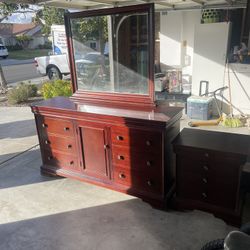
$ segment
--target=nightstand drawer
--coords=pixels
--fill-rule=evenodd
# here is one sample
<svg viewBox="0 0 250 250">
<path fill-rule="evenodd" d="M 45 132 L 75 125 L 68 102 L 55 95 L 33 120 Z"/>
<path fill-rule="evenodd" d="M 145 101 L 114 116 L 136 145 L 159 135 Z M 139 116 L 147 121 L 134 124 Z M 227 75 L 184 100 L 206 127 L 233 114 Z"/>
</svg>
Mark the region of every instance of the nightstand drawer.
<svg viewBox="0 0 250 250">
<path fill-rule="evenodd" d="M 154 170 L 161 171 L 162 165 L 162 158 L 161 154 L 154 154 L 138 152 L 134 151 L 132 148 L 126 147 L 122 147 L 113 145 L 112 148 L 112 160 L 115 165 L 118 165 L 124 167 L 122 168 L 141 170 Z"/>
<path fill-rule="evenodd" d="M 177 176 L 177 196 L 182 198 L 196 200 L 201 200 L 207 198 L 207 191 L 208 189 L 207 178 L 205 182 L 202 178 L 206 178 L 196 174 L 185 174 L 187 175 L 182 174 Z"/>
<path fill-rule="evenodd" d="M 177 196 L 186 199 L 194 200 L 207 203 L 226 208 L 233 209 L 235 208 L 236 201 L 238 189 L 237 188 L 237 182 L 230 183 L 230 181 L 225 179 L 221 179 L 220 177 L 211 177 L 201 176 L 197 174 L 182 174 L 177 177 Z"/>
<path fill-rule="evenodd" d="M 52 150 L 50 149 L 62 151 L 65 153 L 70 154 L 77 155 L 77 152 L 76 143 L 74 139 L 75 138 L 65 137 L 61 137 L 55 136 L 51 134 L 48 134 L 44 137 L 46 138 L 41 138 L 41 146 L 46 150 Z"/>
<path fill-rule="evenodd" d="M 74 137 L 73 123 L 70 121 L 60 119 L 45 117 L 39 117 L 38 122 L 38 127 L 41 135 L 46 138 L 47 134 L 49 133 L 67 137 Z"/>
<path fill-rule="evenodd" d="M 128 146 L 132 148 L 135 148 L 135 150 L 143 152 L 148 151 L 156 153 L 161 153 L 162 147 L 162 136 L 161 132 L 153 131 L 146 131 L 138 129 L 131 128 L 125 127 L 112 127 L 111 132 L 111 134 L 112 144 L 117 145 L 124 146 Z"/>
<path fill-rule="evenodd" d="M 43 155 L 43 159 L 44 163 L 55 167 L 63 168 L 73 170 L 79 170 L 78 162 L 76 157 L 72 155 L 67 155 L 62 153 L 51 151 L 47 151 L 45 150 Z"/>
<path fill-rule="evenodd" d="M 147 192 L 160 194 L 163 193 L 163 187 L 161 177 L 161 175 L 156 175 L 148 173 L 139 173 L 135 171 L 129 171 L 125 169 L 115 166 L 114 173 L 114 179 L 115 183 L 123 185 L 128 187 L 129 188 L 137 190 L 142 190 Z"/>
<path fill-rule="evenodd" d="M 177 172 L 187 172 L 210 176 L 213 177 L 220 177 L 226 179 L 234 179 L 236 175 L 237 177 L 239 174 L 239 166 L 240 164 L 236 159 L 232 158 L 224 158 L 215 156 L 211 159 L 207 159 L 207 160 L 201 157 L 198 156 L 200 155 L 195 156 L 195 157 L 191 155 L 188 156 L 180 154 L 178 155 L 177 156 Z"/>
</svg>

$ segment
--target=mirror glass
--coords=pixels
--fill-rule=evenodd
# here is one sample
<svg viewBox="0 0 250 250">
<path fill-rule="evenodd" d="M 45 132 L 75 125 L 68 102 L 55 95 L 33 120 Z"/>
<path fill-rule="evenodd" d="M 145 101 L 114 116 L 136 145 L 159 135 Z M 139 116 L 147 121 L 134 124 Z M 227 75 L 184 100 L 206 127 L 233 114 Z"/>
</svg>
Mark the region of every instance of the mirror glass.
<svg viewBox="0 0 250 250">
<path fill-rule="evenodd" d="M 75 18 L 70 19 L 76 74 L 78 90 L 97 92 L 104 92 L 130 94 L 149 95 L 149 42 L 148 35 L 149 29 L 147 12 L 143 13 L 127 13 L 93 17 Z"/>
</svg>

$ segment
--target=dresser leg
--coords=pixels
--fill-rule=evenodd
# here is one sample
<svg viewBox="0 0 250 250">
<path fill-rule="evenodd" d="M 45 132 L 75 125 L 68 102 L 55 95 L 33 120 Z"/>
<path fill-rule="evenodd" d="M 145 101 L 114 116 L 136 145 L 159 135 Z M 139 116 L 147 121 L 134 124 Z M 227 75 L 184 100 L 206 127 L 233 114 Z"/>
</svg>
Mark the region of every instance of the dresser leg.
<svg viewBox="0 0 250 250">
<path fill-rule="evenodd" d="M 59 176 L 53 171 L 49 169 L 45 168 L 42 166 L 40 168 L 40 173 L 42 176 L 51 177 L 64 178 L 66 177 Z"/>
</svg>

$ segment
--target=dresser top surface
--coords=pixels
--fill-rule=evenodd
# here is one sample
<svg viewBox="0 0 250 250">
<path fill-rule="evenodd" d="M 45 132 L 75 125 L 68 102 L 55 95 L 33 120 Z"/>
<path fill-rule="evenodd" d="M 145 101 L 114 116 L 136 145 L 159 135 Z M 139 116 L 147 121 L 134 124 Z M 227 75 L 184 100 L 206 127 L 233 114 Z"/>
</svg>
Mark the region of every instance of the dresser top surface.
<svg viewBox="0 0 250 250">
<path fill-rule="evenodd" d="M 63 110 L 91 114 L 95 114 L 111 116 L 144 120 L 160 122 L 164 122 L 166 123 L 170 121 L 175 117 L 179 115 L 180 117 L 183 108 L 177 107 L 170 107 L 165 104 L 161 104 L 153 109 L 142 109 L 142 110 L 126 108 L 117 108 L 105 106 L 98 105 L 94 105 L 87 103 L 77 103 L 72 100 L 68 98 L 62 97 L 58 97 L 47 100 L 31 105 L 32 109 L 37 108 L 42 110 L 53 109 L 57 110 L 59 112 Z"/>
<path fill-rule="evenodd" d="M 232 133 L 218 132 L 204 130 L 196 129 L 192 129 L 184 128 L 181 132 L 172 143 L 176 146 L 179 146 L 210 150 L 228 153 L 233 153 L 247 156 L 250 155 L 250 136 L 248 135 L 236 134 Z"/>
</svg>

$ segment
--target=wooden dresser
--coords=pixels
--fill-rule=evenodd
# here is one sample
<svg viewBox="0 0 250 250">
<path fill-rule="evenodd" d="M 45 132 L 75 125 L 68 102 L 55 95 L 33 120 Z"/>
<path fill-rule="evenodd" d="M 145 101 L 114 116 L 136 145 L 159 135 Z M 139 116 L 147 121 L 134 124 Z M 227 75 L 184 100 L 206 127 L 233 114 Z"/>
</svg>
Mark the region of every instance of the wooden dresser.
<svg viewBox="0 0 250 250">
<path fill-rule="evenodd" d="M 35 116 L 43 163 L 41 170 L 44 174 L 56 175 L 70 177 L 95 184 L 140 197 L 155 206 L 162 208 L 166 207 L 166 200 L 173 190 L 175 182 L 173 158 L 171 146 L 171 142 L 179 132 L 179 122 L 182 112 L 182 108 L 173 108 L 161 105 L 150 111 L 118 109 L 86 104 L 78 104 L 68 98 L 61 97 L 57 97 L 32 106 L 32 110 Z"/>
<path fill-rule="evenodd" d="M 239 225 L 241 221 L 241 212 L 242 200 L 240 189 L 240 182 L 242 166 L 246 162 L 248 154 L 250 156 L 250 139 L 248 135 L 235 134 L 192 129 L 184 129 L 173 142 L 174 148 L 176 155 L 176 174 L 177 172 L 176 182 L 177 186 L 176 191 L 176 204 L 179 209 L 198 209 L 210 212 L 217 216 L 234 225 Z"/>
</svg>

